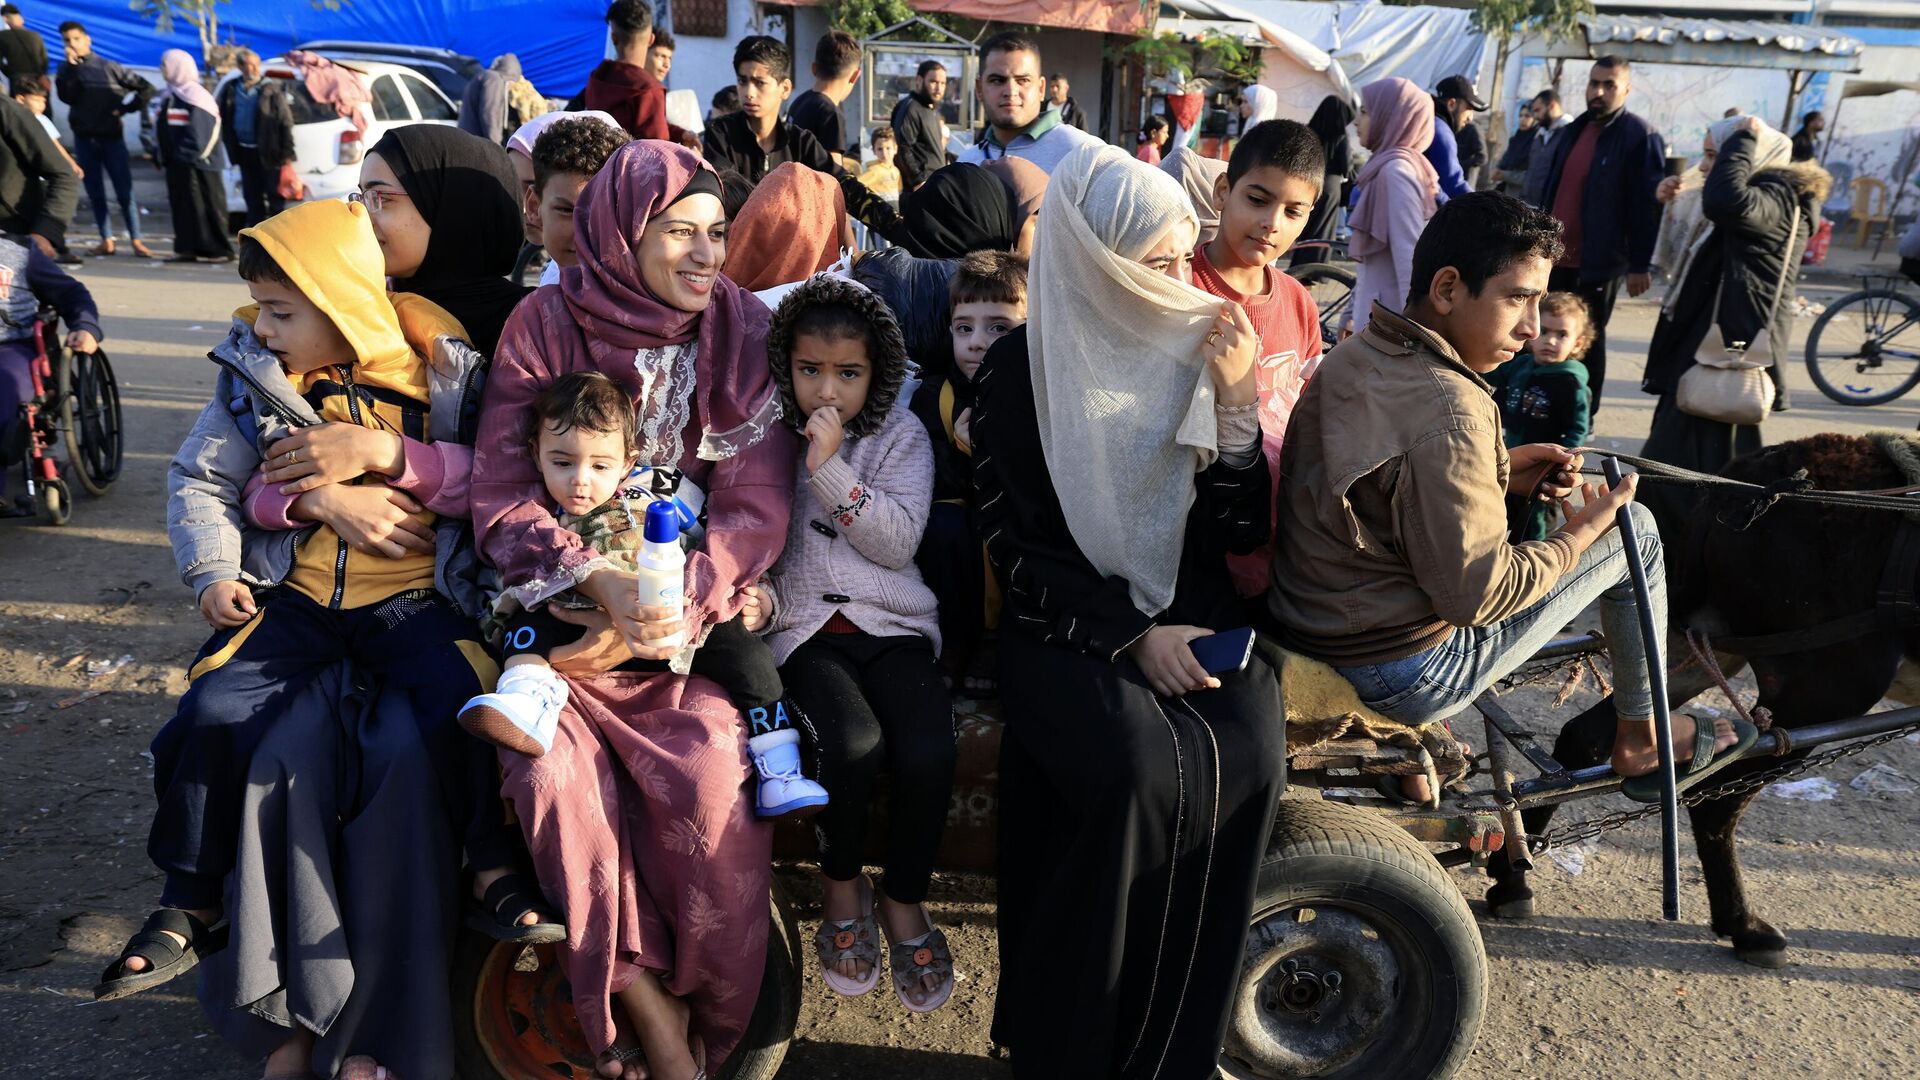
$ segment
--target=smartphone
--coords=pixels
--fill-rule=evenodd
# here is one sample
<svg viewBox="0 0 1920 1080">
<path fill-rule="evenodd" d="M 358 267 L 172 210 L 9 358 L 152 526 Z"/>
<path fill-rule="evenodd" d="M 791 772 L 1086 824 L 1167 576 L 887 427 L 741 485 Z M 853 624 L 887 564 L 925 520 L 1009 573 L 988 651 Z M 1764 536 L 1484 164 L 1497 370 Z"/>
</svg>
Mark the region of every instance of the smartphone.
<svg viewBox="0 0 1920 1080">
<path fill-rule="evenodd" d="M 1244 627 L 1214 634 L 1194 640 L 1188 644 L 1196 659 L 1209 674 L 1217 675 L 1244 670 L 1249 663 L 1254 640 L 1254 630 Z"/>
</svg>

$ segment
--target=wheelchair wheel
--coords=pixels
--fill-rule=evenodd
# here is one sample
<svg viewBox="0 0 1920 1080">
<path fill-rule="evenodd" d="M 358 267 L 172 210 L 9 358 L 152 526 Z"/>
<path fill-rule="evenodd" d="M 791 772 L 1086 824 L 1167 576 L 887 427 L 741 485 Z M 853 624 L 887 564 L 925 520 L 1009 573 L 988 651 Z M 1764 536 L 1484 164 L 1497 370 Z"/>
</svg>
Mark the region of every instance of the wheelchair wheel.
<svg viewBox="0 0 1920 1080">
<path fill-rule="evenodd" d="M 105 494 L 121 472 L 124 457 L 122 414 L 116 380 L 106 353 L 67 353 L 59 367 L 58 385 L 61 401 L 61 415 L 69 458 L 78 479 L 87 492 L 96 496 Z"/>
<path fill-rule="evenodd" d="M 40 517 L 44 524 L 52 526 L 61 526 L 67 523 L 71 516 L 72 506 L 70 490 L 62 479 L 53 479 L 43 483 L 37 498 Z"/>
</svg>

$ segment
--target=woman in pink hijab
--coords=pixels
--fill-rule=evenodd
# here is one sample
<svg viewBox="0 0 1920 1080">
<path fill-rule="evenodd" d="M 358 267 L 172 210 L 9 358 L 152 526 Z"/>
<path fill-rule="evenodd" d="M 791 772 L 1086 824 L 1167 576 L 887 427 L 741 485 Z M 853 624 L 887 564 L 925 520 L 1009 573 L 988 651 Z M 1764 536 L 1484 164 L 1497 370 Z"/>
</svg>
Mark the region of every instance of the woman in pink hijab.
<svg viewBox="0 0 1920 1080">
<path fill-rule="evenodd" d="M 1396 313 L 1403 311 L 1408 295 L 1414 245 L 1437 208 L 1438 175 L 1423 153 L 1433 140 L 1434 116 L 1432 98 L 1405 78 L 1387 78 L 1361 88 L 1362 108 L 1356 120 L 1363 145 L 1372 155 L 1356 176 L 1356 196 L 1349 219 L 1353 234 L 1350 249 L 1359 264 L 1349 316 L 1353 333 L 1364 328 L 1375 301 Z"/>
<path fill-rule="evenodd" d="M 174 48 L 163 53 L 161 69 L 167 88 L 159 103 L 157 132 L 159 160 L 165 172 L 171 214 L 175 229 L 175 253 L 169 262 L 231 261 L 234 256 L 227 234 L 226 199 L 221 175 L 225 164 L 219 110 L 210 92 L 200 83 L 199 68 L 189 53 Z"/>
<path fill-rule="evenodd" d="M 620 148 L 585 188 L 576 206 L 578 264 L 522 301 L 504 328 L 486 386 L 473 465 L 472 504 L 479 550 L 499 571 L 508 596 L 531 608 L 569 589 L 601 605 L 582 619 L 584 637 L 549 654 L 569 691 L 551 749 L 538 759 L 503 750 L 503 793 L 513 802 L 547 898 L 563 910 L 568 931 L 564 959 L 580 1026 L 606 1077 L 692 1080 L 720 1070 L 748 1024 L 760 988 L 767 938 L 771 832 L 753 814 L 746 732 L 738 712 L 717 684 L 669 670 L 676 648 L 651 644 L 682 632 L 697 642 L 707 627 L 737 617 L 747 587 L 769 569 L 785 542 L 793 488 L 795 432 L 783 423 L 766 351 L 769 314 L 762 303 L 719 272 L 726 259 L 726 224 L 717 176 L 694 152 L 663 141 L 634 141 Z M 557 378 L 578 371 L 599 371 L 627 391 L 634 407 L 641 464 L 676 470 L 705 493 L 706 536 L 687 556 L 685 605 L 678 619 L 639 605 L 635 574 L 616 569 L 556 518 L 531 450 L 532 399 Z"/>
</svg>

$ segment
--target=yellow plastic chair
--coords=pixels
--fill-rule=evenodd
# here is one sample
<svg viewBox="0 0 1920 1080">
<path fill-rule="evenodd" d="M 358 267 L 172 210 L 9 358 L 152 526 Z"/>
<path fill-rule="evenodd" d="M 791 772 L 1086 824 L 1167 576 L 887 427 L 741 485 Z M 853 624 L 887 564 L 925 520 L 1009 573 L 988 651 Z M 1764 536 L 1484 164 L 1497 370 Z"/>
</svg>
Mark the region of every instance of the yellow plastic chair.
<svg viewBox="0 0 1920 1080">
<path fill-rule="evenodd" d="M 1852 181 L 1852 194 L 1849 223 L 1858 222 L 1856 247 L 1864 248 L 1871 228 L 1877 224 L 1890 227 L 1890 217 L 1888 213 L 1888 187 L 1883 181 L 1870 177 L 1860 177 Z"/>
</svg>

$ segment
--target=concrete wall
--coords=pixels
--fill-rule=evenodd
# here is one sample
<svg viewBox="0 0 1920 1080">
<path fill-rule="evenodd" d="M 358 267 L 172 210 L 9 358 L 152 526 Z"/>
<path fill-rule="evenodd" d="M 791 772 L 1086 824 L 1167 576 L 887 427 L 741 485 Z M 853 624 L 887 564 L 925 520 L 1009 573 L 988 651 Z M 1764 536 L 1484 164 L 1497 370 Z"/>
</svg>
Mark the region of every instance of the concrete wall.
<svg viewBox="0 0 1920 1080">
<path fill-rule="evenodd" d="M 718 90 L 734 82 L 731 60 L 735 45 L 740 39 L 763 31 L 759 5 L 753 0 L 728 0 L 728 24 L 726 37 L 693 37 L 676 32 L 676 48 L 673 67 L 667 81 L 668 89 L 693 89 L 704 106 Z"/>
</svg>

